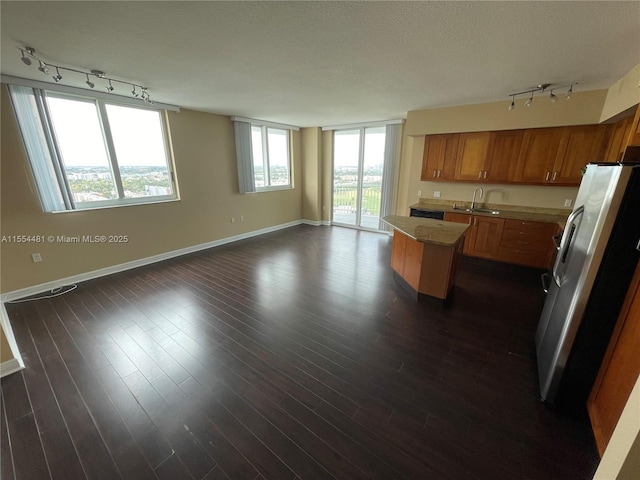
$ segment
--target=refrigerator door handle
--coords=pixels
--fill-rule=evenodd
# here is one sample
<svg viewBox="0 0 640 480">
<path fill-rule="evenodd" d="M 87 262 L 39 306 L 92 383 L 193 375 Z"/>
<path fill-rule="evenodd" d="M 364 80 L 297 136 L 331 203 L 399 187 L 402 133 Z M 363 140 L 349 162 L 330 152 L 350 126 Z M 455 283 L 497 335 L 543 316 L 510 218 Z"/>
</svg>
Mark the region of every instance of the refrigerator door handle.
<svg viewBox="0 0 640 480">
<path fill-rule="evenodd" d="M 558 287 L 561 287 L 562 279 L 560 275 L 559 269 L 566 263 L 568 254 L 577 229 L 579 224 L 576 220 L 584 213 L 584 206 L 580 206 L 573 211 L 567 220 L 567 227 L 564 232 L 561 242 L 558 255 L 556 259 L 552 273 L 554 281 Z"/>
<path fill-rule="evenodd" d="M 552 237 L 553 242 L 556 248 L 556 250 L 560 250 L 560 242 L 562 237 L 563 231 Z"/>
</svg>

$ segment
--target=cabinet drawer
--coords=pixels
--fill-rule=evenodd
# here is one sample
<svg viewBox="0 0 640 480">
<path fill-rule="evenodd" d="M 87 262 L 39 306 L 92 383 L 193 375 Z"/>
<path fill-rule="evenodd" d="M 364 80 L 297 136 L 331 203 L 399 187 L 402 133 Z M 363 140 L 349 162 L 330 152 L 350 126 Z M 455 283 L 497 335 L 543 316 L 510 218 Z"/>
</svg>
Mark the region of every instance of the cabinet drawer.
<svg viewBox="0 0 640 480">
<path fill-rule="evenodd" d="M 543 222 L 529 221 L 520 220 L 512 219 L 505 219 L 505 230 L 513 230 L 530 233 L 535 233 L 535 232 L 553 235 L 555 228 L 555 224 Z"/>
<path fill-rule="evenodd" d="M 509 247 L 501 245 L 499 250 L 498 259 L 507 262 L 527 266 L 539 268 L 547 268 L 549 261 L 548 254 L 544 252 Z"/>
<path fill-rule="evenodd" d="M 505 229 L 502 236 L 501 245 L 507 247 L 525 249 L 536 251 L 546 252 L 553 246 L 552 239 L 552 231 L 547 232 L 543 231 L 536 231 L 532 232 L 512 230 Z"/>
</svg>

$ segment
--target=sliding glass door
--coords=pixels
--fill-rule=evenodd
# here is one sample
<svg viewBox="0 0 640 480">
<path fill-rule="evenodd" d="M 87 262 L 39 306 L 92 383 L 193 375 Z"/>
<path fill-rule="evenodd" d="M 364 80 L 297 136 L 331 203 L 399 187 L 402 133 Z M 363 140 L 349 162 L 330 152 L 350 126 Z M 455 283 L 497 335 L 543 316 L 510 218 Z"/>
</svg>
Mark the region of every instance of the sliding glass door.
<svg viewBox="0 0 640 480">
<path fill-rule="evenodd" d="M 333 172 L 333 223 L 373 229 L 379 229 L 381 205 L 385 146 L 385 127 L 372 127 L 347 130 L 334 130 Z"/>
</svg>

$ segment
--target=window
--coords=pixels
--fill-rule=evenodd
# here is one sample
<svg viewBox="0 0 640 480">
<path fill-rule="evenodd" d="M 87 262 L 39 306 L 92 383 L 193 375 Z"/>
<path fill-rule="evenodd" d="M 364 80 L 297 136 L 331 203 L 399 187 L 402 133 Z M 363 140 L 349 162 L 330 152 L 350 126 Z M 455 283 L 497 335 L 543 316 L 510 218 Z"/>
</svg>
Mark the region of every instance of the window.
<svg viewBox="0 0 640 480">
<path fill-rule="evenodd" d="M 240 191 L 244 193 L 292 188 L 291 174 L 290 131 L 298 127 L 290 127 L 278 124 L 260 123 L 237 117 L 233 117 L 234 122 Z"/>
<path fill-rule="evenodd" d="M 38 89 L 11 85 L 10 92 L 38 189 L 44 211 L 58 211 L 152 202 L 175 199 L 175 189 L 165 136 L 165 128 L 161 110 L 127 105 L 81 96 L 57 93 Z"/>
<path fill-rule="evenodd" d="M 252 125 L 252 151 L 254 166 L 254 179 L 255 185 L 257 190 L 273 187 L 288 187 L 290 183 L 289 152 L 289 131 L 262 126 Z"/>
</svg>

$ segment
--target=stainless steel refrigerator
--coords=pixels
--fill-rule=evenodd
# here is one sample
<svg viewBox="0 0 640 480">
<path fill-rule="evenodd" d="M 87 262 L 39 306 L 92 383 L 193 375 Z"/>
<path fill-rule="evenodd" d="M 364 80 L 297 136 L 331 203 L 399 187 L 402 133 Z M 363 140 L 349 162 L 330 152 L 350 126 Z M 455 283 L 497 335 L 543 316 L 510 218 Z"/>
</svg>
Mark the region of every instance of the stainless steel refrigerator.
<svg viewBox="0 0 640 480">
<path fill-rule="evenodd" d="M 566 223 L 552 272 L 547 295 L 536 334 L 537 361 L 541 398 L 547 402 L 573 406 L 585 404 L 601 363 L 640 255 L 640 165 L 608 164 L 589 164 L 582 180 L 573 210 Z"/>
</svg>

